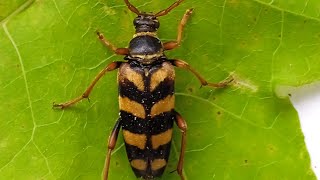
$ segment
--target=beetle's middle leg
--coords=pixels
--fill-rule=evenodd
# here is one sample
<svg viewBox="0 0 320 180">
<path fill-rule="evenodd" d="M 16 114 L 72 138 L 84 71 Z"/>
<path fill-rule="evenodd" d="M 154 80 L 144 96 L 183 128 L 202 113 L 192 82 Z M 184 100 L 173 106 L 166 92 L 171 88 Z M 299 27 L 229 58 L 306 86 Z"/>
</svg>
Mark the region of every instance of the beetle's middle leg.
<svg viewBox="0 0 320 180">
<path fill-rule="evenodd" d="M 92 90 L 98 81 L 104 76 L 106 72 L 114 70 L 118 68 L 119 68 L 122 63 L 121 61 L 116 61 L 111 63 L 101 71 L 99 73 L 91 83 L 90 85 L 82 95 L 78 97 L 64 103 L 60 103 L 58 104 L 54 103 L 53 106 L 53 107 L 57 108 L 61 108 L 62 109 L 70 106 L 74 104 L 75 104 L 83 99 L 88 98 Z"/>
<path fill-rule="evenodd" d="M 178 31 L 177 38 L 175 41 L 169 41 L 164 43 L 163 45 L 165 50 L 170 50 L 176 48 L 180 45 L 182 39 L 182 35 L 184 27 L 193 11 L 192 7 L 191 9 L 188 9 L 185 13 L 178 27 Z"/>
<path fill-rule="evenodd" d="M 111 43 L 106 39 L 105 38 L 103 34 L 97 31 L 98 32 L 96 32 L 101 42 L 115 53 L 118 55 L 128 55 L 129 53 L 129 52 L 128 48 L 118 48 Z"/>
<path fill-rule="evenodd" d="M 178 112 L 174 111 L 176 116 L 175 121 L 177 125 L 181 131 L 182 135 L 181 144 L 180 154 L 178 163 L 177 167 L 177 171 L 180 176 L 181 180 L 184 180 L 184 176 L 182 172 L 183 168 L 184 158 L 186 146 L 186 138 L 187 124 L 186 122 Z"/>
<path fill-rule="evenodd" d="M 178 59 L 172 59 L 174 60 L 170 60 L 170 61 L 174 66 L 185 69 L 193 73 L 201 83 L 202 86 L 209 86 L 217 88 L 223 88 L 225 87 L 234 80 L 232 77 L 227 78 L 227 79 L 217 83 L 212 83 L 207 81 L 195 70 L 186 62 Z"/>
<path fill-rule="evenodd" d="M 117 140 L 121 125 L 121 119 L 118 119 L 114 127 L 110 136 L 109 135 L 108 146 L 108 151 L 107 156 L 105 162 L 105 166 L 103 172 L 103 179 L 106 180 L 108 179 L 108 174 L 110 165 L 111 153 L 114 148 L 115 148 Z"/>
</svg>

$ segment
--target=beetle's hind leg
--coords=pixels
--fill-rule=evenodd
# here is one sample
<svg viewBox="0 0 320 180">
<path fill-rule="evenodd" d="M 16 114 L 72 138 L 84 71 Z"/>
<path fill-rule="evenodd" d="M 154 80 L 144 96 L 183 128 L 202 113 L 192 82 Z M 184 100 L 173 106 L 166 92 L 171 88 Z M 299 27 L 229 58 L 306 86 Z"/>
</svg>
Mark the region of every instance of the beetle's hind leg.
<svg viewBox="0 0 320 180">
<path fill-rule="evenodd" d="M 114 149 L 116 145 L 117 140 L 121 125 L 121 119 L 118 119 L 114 127 L 110 136 L 109 135 L 108 146 L 108 151 L 103 172 L 103 179 L 106 180 L 108 179 L 108 175 L 110 164 L 111 157 L 111 153 Z"/>
<path fill-rule="evenodd" d="M 184 158 L 186 146 L 186 138 L 187 124 L 186 122 L 178 112 L 174 111 L 176 116 L 175 121 L 177 125 L 181 131 L 182 135 L 181 144 L 180 154 L 178 163 L 177 167 L 177 171 L 181 179 L 182 180 L 184 180 L 184 176 L 182 171 L 183 169 Z"/>
<path fill-rule="evenodd" d="M 118 55 L 128 55 L 129 53 L 129 52 L 128 48 L 118 48 L 111 43 L 106 39 L 105 38 L 103 34 L 97 31 L 96 32 L 97 34 L 99 39 L 100 39 L 101 42 L 115 53 Z"/>
<path fill-rule="evenodd" d="M 178 27 L 178 30 L 177 39 L 174 41 L 165 42 L 164 45 L 164 49 L 166 50 L 170 50 L 176 48 L 180 45 L 182 39 L 182 35 L 184 28 L 184 27 L 191 15 L 193 11 L 192 7 L 191 9 L 186 10 L 186 11 Z"/>
</svg>

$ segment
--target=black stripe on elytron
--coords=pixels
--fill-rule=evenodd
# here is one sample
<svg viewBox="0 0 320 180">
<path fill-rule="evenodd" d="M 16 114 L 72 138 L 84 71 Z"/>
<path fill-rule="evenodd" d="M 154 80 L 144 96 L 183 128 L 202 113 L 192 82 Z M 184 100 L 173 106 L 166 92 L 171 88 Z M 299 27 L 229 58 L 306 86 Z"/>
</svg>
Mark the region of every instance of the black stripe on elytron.
<svg viewBox="0 0 320 180">
<path fill-rule="evenodd" d="M 157 159 L 165 159 L 167 162 L 170 154 L 171 141 L 166 144 L 159 146 L 159 148 L 155 150 L 152 149 L 152 147 L 146 148 L 142 150 L 135 146 L 125 143 L 126 150 L 129 161 L 136 159 L 141 159 L 145 160 L 152 159 L 150 160 Z"/>
<path fill-rule="evenodd" d="M 153 179 L 153 177 L 147 177 L 147 171 L 141 170 L 139 170 L 131 166 L 132 169 L 136 177 L 138 178 L 142 177 L 144 179 Z"/>
<path fill-rule="evenodd" d="M 127 111 L 120 110 L 120 113 L 121 125 L 124 130 L 127 130 L 133 133 L 140 134 L 155 135 L 164 132 L 169 129 L 173 128 L 173 123 L 175 120 L 175 115 L 173 110 L 169 112 L 165 112 L 158 115 L 152 118 L 151 117 L 147 117 L 147 119 L 142 119 L 135 116 L 130 113 L 126 112 Z"/>
<path fill-rule="evenodd" d="M 160 83 L 159 84 L 153 92 L 149 92 L 145 91 L 143 92 L 137 89 L 137 87 L 130 81 L 126 79 L 123 82 L 119 82 L 119 95 L 122 97 L 127 97 L 131 100 L 132 100 L 144 105 L 145 107 L 149 107 L 149 109 L 150 109 L 152 105 L 170 95 L 174 94 L 174 80 L 172 80 L 168 78 L 165 79 L 165 80 Z M 150 83 L 146 83 L 145 82 L 145 87 L 146 85 Z"/>
<path fill-rule="evenodd" d="M 133 167 L 132 166 L 133 173 L 134 171 L 136 177 L 138 178 L 142 177 L 144 179 L 153 179 L 155 177 L 161 177 L 166 167 L 166 166 L 163 167 L 155 171 L 152 171 L 151 170 L 150 167 L 148 167 L 150 170 L 144 171 L 136 169 Z M 149 172 L 151 171 L 151 173 Z"/>
<path fill-rule="evenodd" d="M 152 175 L 155 177 L 159 177 L 162 176 L 163 173 L 167 165 L 155 171 L 152 171 Z"/>
<path fill-rule="evenodd" d="M 151 95 L 152 99 L 156 101 L 156 102 L 165 98 L 169 95 L 175 94 L 174 93 L 174 80 L 173 80 L 169 78 L 165 78 L 162 82 L 160 82 L 156 88 L 151 92 Z"/>
<path fill-rule="evenodd" d="M 146 100 L 144 93 L 145 95 L 145 93 L 137 89 L 133 82 L 129 81 L 128 79 L 124 79 L 124 81 L 123 82 L 119 82 L 119 95 L 122 97 L 128 97 L 129 99 L 139 103 L 143 105 Z"/>
</svg>

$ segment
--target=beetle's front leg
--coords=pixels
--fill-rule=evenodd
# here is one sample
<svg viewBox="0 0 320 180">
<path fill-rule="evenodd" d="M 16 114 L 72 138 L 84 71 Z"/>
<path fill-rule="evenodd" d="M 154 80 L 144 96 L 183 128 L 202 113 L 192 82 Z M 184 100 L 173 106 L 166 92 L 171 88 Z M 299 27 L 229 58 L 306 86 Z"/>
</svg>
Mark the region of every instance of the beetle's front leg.
<svg viewBox="0 0 320 180">
<path fill-rule="evenodd" d="M 119 68 L 122 63 L 121 61 L 116 61 L 118 62 L 113 62 L 108 65 L 101 71 L 99 73 L 91 83 L 90 85 L 82 95 L 78 97 L 64 103 L 58 103 L 60 104 L 53 103 L 53 107 L 56 108 L 60 108 L 62 109 L 70 106 L 74 104 L 75 104 L 83 99 L 88 98 L 92 90 L 98 81 L 104 76 L 106 72 L 114 70 L 118 68 Z"/>
<path fill-rule="evenodd" d="M 170 61 L 174 66 L 185 69 L 193 73 L 201 83 L 202 86 L 209 86 L 217 88 L 221 88 L 225 87 L 234 80 L 232 77 L 227 78 L 227 79 L 217 83 L 212 83 L 207 81 L 195 70 L 186 62 L 178 59 L 172 59 L 174 60 L 170 60 Z"/>
<path fill-rule="evenodd" d="M 176 41 L 169 41 L 164 43 L 164 49 L 166 50 L 170 50 L 176 48 L 180 45 L 182 39 L 182 35 L 184 27 L 193 11 L 193 9 L 188 9 L 185 13 L 178 27 L 178 32 Z"/>
<path fill-rule="evenodd" d="M 98 32 L 96 32 L 101 42 L 115 53 L 118 55 L 128 55 L 129 53 L 129 49 L 127 48 L 118 48 L 111 43 L 107 40 L 105 38 L 103 34 L 97 31 Z"/>
</svg>

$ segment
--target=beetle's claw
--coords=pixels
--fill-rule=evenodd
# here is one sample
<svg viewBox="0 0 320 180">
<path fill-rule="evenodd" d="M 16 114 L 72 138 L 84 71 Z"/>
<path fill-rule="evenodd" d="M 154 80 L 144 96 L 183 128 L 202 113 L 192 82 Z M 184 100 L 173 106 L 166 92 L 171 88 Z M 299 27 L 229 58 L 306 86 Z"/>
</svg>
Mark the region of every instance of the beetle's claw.
<svg viewBox="0 0 320 180">
<path fill-rule="evenodd" d="M 64 109 L 65 108 L 64 104 L 56 104 L 54 101 L 53 104 L 52 108 L 57 108 Z"/>
</svg>

